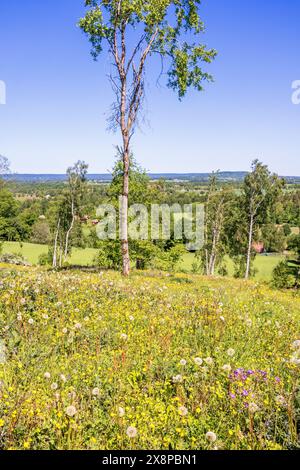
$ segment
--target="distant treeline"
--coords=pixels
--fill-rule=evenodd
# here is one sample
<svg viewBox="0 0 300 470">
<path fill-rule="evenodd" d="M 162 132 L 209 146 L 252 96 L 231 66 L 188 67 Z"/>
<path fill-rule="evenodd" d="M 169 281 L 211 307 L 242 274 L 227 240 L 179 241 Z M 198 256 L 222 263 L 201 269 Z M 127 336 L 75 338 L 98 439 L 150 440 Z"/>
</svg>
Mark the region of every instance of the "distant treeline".
<svg viewBox="0 0 300 470">
<path fill-rule="evenodd" d="M 4 176 L 7 181 L 11 181 L 27 183 L 63 182 L 67 180 L 67 176 L 64 174 L 16 174 L 18 173 Z M 156 173 L 158 174 L 150 173 L 148 175 L 151 180 L 161 180 L 192 182 L 200 182 L 207 183 L 212 173 Z M 242 182 L 247 174 L 247 172 L 239 171 L 235 172 L 226 171 L 218 173 L 218 182 Z M 107 173 L 105 174 L 90 174 L 86 176 L 89 181 L 102 182 L 111 182 L 112 178 L 111 174 Z M 300 184 L 300 176 L 287 176 L 283 178 L 289 184 Z"/>
</svg>

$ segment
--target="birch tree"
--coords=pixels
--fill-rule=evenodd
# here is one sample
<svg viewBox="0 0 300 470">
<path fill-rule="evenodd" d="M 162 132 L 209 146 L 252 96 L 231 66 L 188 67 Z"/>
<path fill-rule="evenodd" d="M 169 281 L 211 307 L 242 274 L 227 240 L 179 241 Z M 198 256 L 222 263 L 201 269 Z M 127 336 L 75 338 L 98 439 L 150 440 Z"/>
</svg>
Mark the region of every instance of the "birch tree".
<svg viewBox="0 0 300 470">
<path fill-rule="evenodd" d="M 85 162 L 79 161 L 67 170 L 67 188 L 62 195 L 57 208 L 57 219 L 54 238 L 53 257 L 53 267 L 56 269 L 57 265 L 61 268 L 63 260 L 66 261 L 69 252 L 70 244 L 70 239 L 76 220 L 80 215 L 80 211 L 81 201 L 84 191 L 88 166 Z"/>
<path fill-rule="evenodd" d="M 70 225 L 66 233 L 65 241 L 64 254 L 64 259 L 66 260 L 68 253 L 69 245 L 69 241 L 70 235 L 74 227 L 76 216 L 79 216 L 78 211 L 80 203 L 79 200 L 81 198 L 88 168 L 88 166 L 85 162 L 79 161 L 72 167 L 68 168 L 67 173 L 68 179 L 69 195 L 70 213 L 71 211 Z"/>
<path fill-rule="evenodd" d="M 248 279 L 250 274 L 251 260 L 251 254 L 253 242 L 253 234 L 259 217 L 263 214 L 265 221 L 266 219 L 268 210 L 271 208 L 279 194 L 283 185 L 283 180 L 279 178 L 276 174 L 271 174 L 267 166 L 255 159 L 252 164 L 252 170 L 246 177 L 244 181 L 243 190 L 246 210 L 248 221 L 248 243 L 246 259 L 246 267 L 245 278 Z"/>
<path fill-rule="evenodd" d="M 232 192 L 232 188 L 218 188 L 218 172 L 211 175 L 206 201 L 205 212 L 205 238 L 204 253 L 205 271 L 208 276 L 214 276 L 216 269 L 222 262 L 225 252 L 225 227 L 228 222 L 227 220 L 230 212 L 229 209 L 233 201 Z"/>
<path fill-rule="evenodd" d="M 112 71 L 109 77 L 116 99 L 112 109 L 111 121 L 113 128 L 120 130 L 122 138 L 123 182 L 122 189 L 122 213 L 121 236 L 123 275 L 128 276 L 130 269 L 130 261 L 128 241 L 128 205 L 130 154 L 131 141 L 139 118 L 145 93 L 145 77 L 150 58 L 157 56 L 162 66 L 166 68 L 167 85 L 178 93 L 180 100 L 184 97 L 188 89 L 192 87 L 199 91 L 203 89 L 203 83 L 211 81 L 212 77 L 203 69 L 203 65 L 211 64 L 217 52 L 200 43 L 200 36 L 204 31 L 204 25 L 199 15 L 200 0 L 86 0 L 87 14 L 78 22 L 81 28 L 87 35 L 92 45 L 92 54 L 95 59 L 105 50 L 111 59 Z"/>
</svg>

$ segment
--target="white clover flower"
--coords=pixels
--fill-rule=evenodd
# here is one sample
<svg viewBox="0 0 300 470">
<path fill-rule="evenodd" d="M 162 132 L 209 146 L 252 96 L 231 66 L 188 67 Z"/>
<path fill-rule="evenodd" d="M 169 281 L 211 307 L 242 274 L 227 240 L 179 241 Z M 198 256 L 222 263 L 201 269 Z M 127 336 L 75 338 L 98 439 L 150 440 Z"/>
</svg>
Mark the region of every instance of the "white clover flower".
<svg viewBox="0 0 300 470">
<path fill-rule="evenodd" d="M 300 349 L 300 340 L 297 340 L 292 343 L 292 348 L 296 350 L 296 349 Z"/>
<path fill-rule="evenodd" d="M 217 435 L 213 432 L 210 431 L 206 433 L 206 437 L 207 441 L 211 442 L 212 443 L 216 441 L 217 439 Z"/>
<path fill-rule="evenodd" d="M 257 404 L 253 402 L 249 403 L 249 409 L 250 413 L 254 414 L 255 413 L 259 411 L 259 408 Z"/>
<path fill-rule="evenodd" d="M 17 314 L 17 319 L 18 321 L 22 321 L 22 314 L 20 313 Z"/>
<path fill-rule="evenodd" d="M 222 322 L 225 322 L 225 320 L 224 316 L 221 316 L 219 317 Z"/>
<path fill-rule="evenodd" d="M 204 362 L 208 365 L 212 365 L 214 361 L 213 362 L 213 358 L 209 357 L 208 357 L 204 359 Z"/>
<path fill-rule="evenodd" d="M 82 324 L 80 323 L 76 323 L 74 326 L 74 328 L 79 330 L 80 329 L 82 328 Z"/>
<path fill-rule="evenodd" d="M 188 409 L 184 406 L 180 406 L 178 409 L 178 411 L 181 417 L 182 415 L 183 417 L 188 415 Z"/>
<path fill-rule="evenodd" d="M 63 334 L 67 334 L 68 331 L 67 328 L 63 328 L 62 332 Z"/>
<path fill-rule="evenodd" d="M 129 319 L 130 321 L 134 321 L 134 317 L 131 315 L 130 314 Z"/>
<path fill-rule="evenodd" d="M 65 411 L 67 415 L 67 416 L 72 417 L 74 417 L 76 415 L 77 411 L 75 407 L 75 406 L 70 405 L 72 406 L 68 406 Z"/>
<path fill-rule="evenodd" d="M 183 379 L 182 375 L 178 374 L 179 375 L 173 376 L 172 381 L 173 379 L 173 383 L 180 383 L 184 380 Z"/>
<path fill-rule="evenodd" d="M 68 381 L 67 380 L 64 374 L 61 374 L 60 377 L 60 379 L 64 382 Z"/>
<path fill-rule="evenodd" d="M 119 417 L 121 417 L 121 418 L 125 416 L 125 412 L 124 408 L 120 407 L 118 409 Z"/>
<path fill-rule="evenodd" d="M 182 366 L 186 366 L 187 362 L 185 359 L 181 359 L 180 361 L 180 365 Z"/>
<path fill-rule="evenodd" d="M 129 438 L 135 438 L 137 436 L 138 432 L 136 428 L 132 426 L 129 426 L 127 429 L 126 433 Z"/>
<path fill-rule="evenodd" d="M 31 317 L 28 321 L 29 324 L 32 325 L 34 324 L 34 321 Z"/>
<path fill-rule="evenodd" d="M 94 396 L 98 396 L 100 395 L 100 391 L 98 387 L 95 387 L 92 391 L 92 395 Z"/>
<path fill-rule="evenodd" d="M 227 355 L 230 357 L 233 357 L 235 354 L 235 350 L 233 348 L 229 348 L 227 351 Z"/>
<path fill-rule="evenodd" d="M 43 314 L 42 317 L 43 319 L 48 320 L 49 318 L 50 317 L 46 314 Z"/>
<path fill-rule="evenodd" d="M 203 363 L 203 359 L 199 357 L 196 357 L 194 360 L 195 364 L 199 366 L 201 366 Z"/>
<path fill-rule="evenodd" d="M 54 382 L 54 383 L 51 384 L 51 389 L 53 390 L 57 390 L 58 388 L 58 384 Z"/>
<path fill-rule="evenodd" d="M 231 365 L 227 364 L 225 364 L 224 366 L 223 364 L 222 370 L 229 373 L 232 370 Z"/>
<path fill-rule="evenodd" d="M 51 378 L 51 374 L 49 372 L 45 372 L 44 377 L 44 378 L 49 379 Z"/>
<path fill-rule="evenodd" d="M 125 333 L 122 333 L 120 336 L 121 339 L 125 341 L 129 338 L 128 337 Z"/>
</svg>

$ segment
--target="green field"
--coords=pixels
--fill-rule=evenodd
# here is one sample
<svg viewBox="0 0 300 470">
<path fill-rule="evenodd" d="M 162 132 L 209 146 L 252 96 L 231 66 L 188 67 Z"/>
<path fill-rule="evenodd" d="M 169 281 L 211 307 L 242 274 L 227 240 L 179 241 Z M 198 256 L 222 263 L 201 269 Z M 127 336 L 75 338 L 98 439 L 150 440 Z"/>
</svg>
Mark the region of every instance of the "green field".
<svg viewBox="0 0 300 470">
<path fill-rule="evenodd" d="M 34 265 L 38 263 L 38 259 L 41 254 L 45 254 L 48 250 L 47 246 L 27 243 L 5 242 L 3 245 L 3 253 L 21 254 L 30 263 Z M 279 255 L 257 255 L 255 262 L 255 267 L 257 271 L 255 278 L 259 280 L 267 281 L 271 279 L 273 269 L 284 256 Z M 77 266 L 90 266 L 93 264 L 93 260 L 98 250 L 90 248 L 82 249 L 76 248 L 72 250 L 72 254 L 70 259 L 70 263 Z M 184 257 L 179 267 L 188 272 L 192 272 L 192 265 L 195 259 L 194 254 L 188 253 Z M 232 277 L 234 272 L 233 262 L 228 257 L 226 261 L 228 268 L 229 276 Z"/>
<path fill-rule="evenodd" d="M 254 265 L 257 271 L 255 278 L 258 280 L 267 281 L 271 279 L 272 274 L 273 270 L 276 266 L 284 257 L 283 255 L 273 254 L 267 255 L 257 255 L 255 260 Z M 192 268 L 192 265 L 195 260 L 195 254 L 187 253 L 184 257 L 181 267 L 188 272 L 191 272 Z M 234 273 L 234 266 L 232 260 L 228 257 L 226 257 L 226 262 L 228 270 L 229 276 L 232 277 Z"/>
<path fill-rule="evenodd" d="M 48 247 L 44 245 L 33 244 L 29 243 L 5 242 L 3 245 L 3 253 L 21 254 L 29 263 L 34 264 L 38 263 L 39 256 L 48 252 Z M 97 251 L 97 250 L 91 248 L 81 249 L 76 248 L 72 250 L 72 254 L 70 259 L 70 263 L 77 266 L 88 266 L 93 264 L 93 260 Z"/>
</svg>

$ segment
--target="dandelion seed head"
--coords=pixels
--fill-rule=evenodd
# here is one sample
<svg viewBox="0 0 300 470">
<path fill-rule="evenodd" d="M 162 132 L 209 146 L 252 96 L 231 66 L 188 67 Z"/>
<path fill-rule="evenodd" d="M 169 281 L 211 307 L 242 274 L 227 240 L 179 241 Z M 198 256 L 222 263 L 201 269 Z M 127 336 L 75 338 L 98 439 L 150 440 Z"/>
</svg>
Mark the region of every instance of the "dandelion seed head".
<svg viewBox="0 0 300 470">
<path fill-rule="evenodd" d="M 77 411 L 75 407 L 76 406 L 71 406 L 73 405 L 69 406 L 68 406 L 65 411 L 66 411 L 67 416 L 72 417 L 74 417 L 76 415 Z"/>
<path fill-rule="evenodd" d="M 254 414 L 255 413 L 259 411 L 259 408 L 257 404 L 253 402 L 249 403 L 249 409 L 250 413 Z"/>
<path fill-rule="evenodd" d="M 98 397 L 100 395 L 100 391 L 98 387 L 95 387 L 92 391 L 92 395 L 96 397 Z"/>
<path fill-rule="evenodd" d="M 206 433 L 206 438 L 208 442 L 212 443 L 216 441 L 217 439 L 217 435 L 213 432 L 210 431 Z"/>
<path fill-rule="evenodd" d="M 235 350 L 233 348 L 229 348 L 227 351 L 227 355 L 230 357 L 233 357 L 235 354 Z"/>
<path fill-rule="evenodd" d="M 173 383 L 180 383 L 184 380 L 183 379 L 182 375 L 179 374 L 175 376 L 174 375 L 172 379 Z"/>
<path fill-rule="evenodd" d="M 132 426 L 129 426 L 127 429 L 126 433 L 129 438 L 135 438 L 137 436 L 138 432 L 136 428 Z"/>
<path fill-rule="evenodd" d="M 180 406 L 178 409 L 178 411 L 181 417 L 182 415 L 183 417 L 188 415 L 188 409 L 184 406 Z"/>
</svg>

